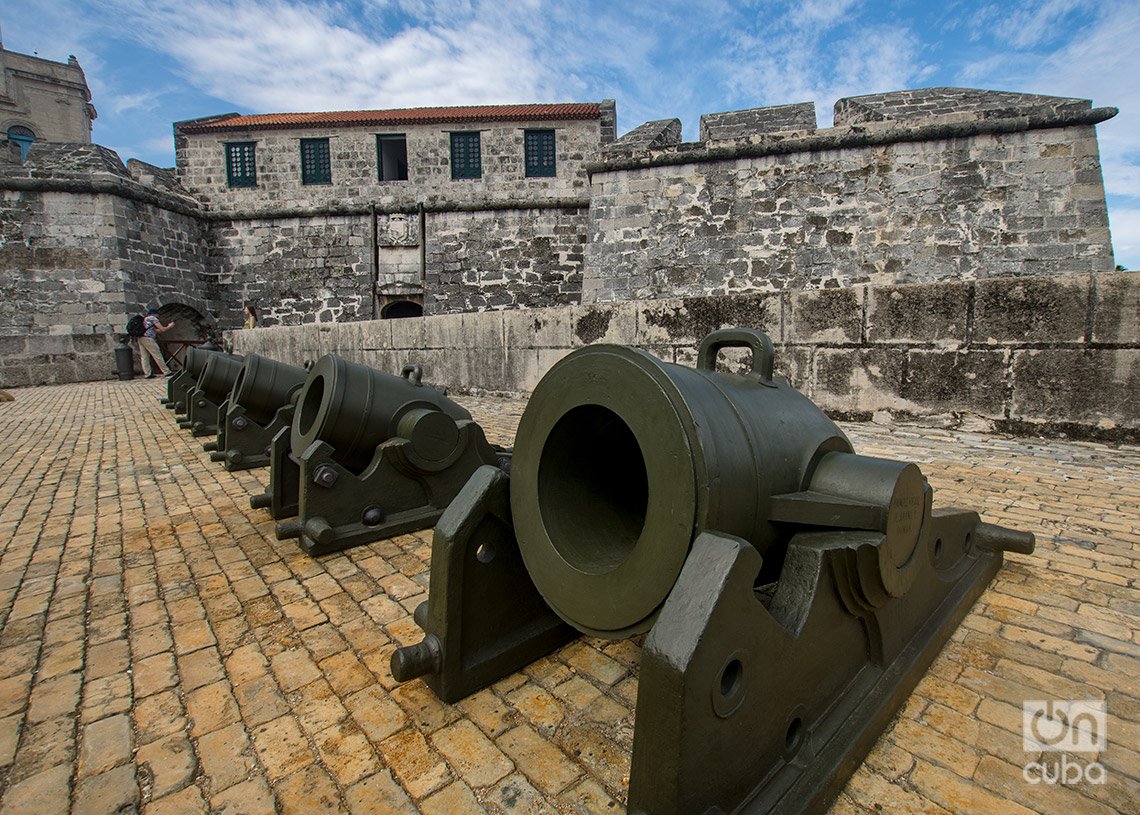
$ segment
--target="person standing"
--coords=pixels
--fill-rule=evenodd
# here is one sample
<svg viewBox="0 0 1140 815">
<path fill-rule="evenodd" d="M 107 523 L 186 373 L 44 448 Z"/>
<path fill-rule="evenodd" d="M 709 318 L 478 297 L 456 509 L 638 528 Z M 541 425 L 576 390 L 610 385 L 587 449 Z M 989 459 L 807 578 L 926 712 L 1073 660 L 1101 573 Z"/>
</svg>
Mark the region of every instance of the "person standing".
<svg viewBox="0 0 1140 815">
<path fill-rule="evenodd" d="M 173 327 L 174 320 L 163 326 L 158 316 L 158 309 L 148 309 L 147 315 L 144 319 L 144 334 L 138 338 L 142 371 L 146 378 L 154 378 L 151 360 L 155 362 L 164 376 L 169 376 L 171 372 L 165 362 L 157 342 L 157 335 Z"/>
<path fill-rule="evenodd" d="M 251 329 L 257 327 L 258 322 L 258 318 L 255 306 L 248 303 L 243 307 L 244 321 L 244 329 Z"/>
</svg>

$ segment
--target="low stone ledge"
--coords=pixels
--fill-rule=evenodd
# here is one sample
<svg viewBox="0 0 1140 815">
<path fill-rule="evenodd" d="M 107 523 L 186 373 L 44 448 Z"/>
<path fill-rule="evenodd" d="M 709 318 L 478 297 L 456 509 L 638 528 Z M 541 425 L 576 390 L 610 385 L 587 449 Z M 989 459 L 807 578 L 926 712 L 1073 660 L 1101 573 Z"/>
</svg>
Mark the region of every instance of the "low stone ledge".
<svg viewBox="0 0 1140 815">
<path fill-rule="evenodd" d="M 236 351 L 254 351 L 295 364 L 332 351 L 395 373 L 408 360 L 424 364 L 425 380 L 457 390 L 481 393 L 524 393 L 532 390 L 548 367 L 577 347 L 602 342 L 634 345 L 666 360 L 692 366 L 699 342 L 713 329 L 743 325 L 767 331 L 776 345 L 776 371 L 836 416 L 867 417 L 884 410 L 898 416 L 972 416 L 992 427 L 1038 433 L 1054 430 L 1100 437 L 1110 431 L 1113 439 L 1140 439 L 1140 343 L 1136 342 L 1135 292 L 1140 291 L 1140 274 L 1125 273 L 899 285 L 637 301 L 457 314 L 353 324 L 260 329 L 233 334 Z M 750 363 L 745 353 L 729 351 L 721 355 L 722 368 L 740 371 Z M 1090 342 L 1091 324 L 1116 343 Z"/>
<path fill-rule="evenodd" d="M 143 186 L 134 181 L 109 175 L 105 177 L 71 178 L 44 178 L 0 177 L 0 189 L 22 192 L 60 192 L 80 194 L 110 195 L 150 205 L 179 214 L 199 218 L 204 216 L 196 201 Z"/>
</svg>

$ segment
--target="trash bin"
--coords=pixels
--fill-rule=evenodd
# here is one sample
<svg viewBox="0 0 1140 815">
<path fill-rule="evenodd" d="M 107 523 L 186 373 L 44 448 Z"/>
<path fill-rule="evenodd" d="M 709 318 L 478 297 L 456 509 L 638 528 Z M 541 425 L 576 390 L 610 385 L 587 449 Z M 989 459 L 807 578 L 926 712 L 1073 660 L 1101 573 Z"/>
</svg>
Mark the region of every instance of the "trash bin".
<svg viewBox="0 0 1140 815">
<path fill-rule="evenodd" d="M 134 351 L 127 342 L 127 336 L 121 336 L 119 345 L 115 347 L 114 351 L 115 357 L 115 372 L 121 382 L 134 379 Z"/>
</svg>

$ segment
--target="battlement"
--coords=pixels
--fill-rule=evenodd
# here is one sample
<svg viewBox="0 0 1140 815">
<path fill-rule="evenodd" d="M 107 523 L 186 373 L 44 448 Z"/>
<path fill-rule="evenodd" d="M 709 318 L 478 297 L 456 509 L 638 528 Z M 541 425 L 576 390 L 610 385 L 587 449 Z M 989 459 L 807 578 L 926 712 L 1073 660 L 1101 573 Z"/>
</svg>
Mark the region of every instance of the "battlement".
<svg viewBox="0 0 1140 815">
<path fill-rule="evenodd" d="M 589 173 L 634 169 L 642 167 L 698 163 L 887 145 L 1097 124 L 1117 115 L 1116 107 L 1093 108 L 1091 100 L 1020 93 L 958 88 L 929 88 L 844 98 L 836 101 L 834 126 L 817 130 L 813 103 L 797 103 L 702 115 L 699 142 L 683 142 L 678 139 L 646 139 L 646 134 L 659 129 L 667 120 L 645 123 L 617 140 L 586 166 Z"/>
<path fill-rule="evenodd" d="M 700 142 L 719 141 L 795 131 L 810 133 L 815 131 L 817 126 L 814 102 L 805 102 L 702 115 L 700 122 Z"/>
<path fill-rule="evenodd" d="M 943 117 L 952 116 L 962 120 L 968 119 L 987 120 L 1028 116 L 1053 116 L 1059 118 L 1093 108 L 1090 100 L 1012 92 L 951 87 L 931 88 L 899 91 L 842 98 L 835 103 L 833 124 L 837 127 L 887 121 L 921 124 Z"/>
<path fill-rule="evenodd" d="M 0 189 L 27 192 L 51 192 L 108 194 L 153 205 L 160 208 L 187 215 L 200 215 L 199 203 L 179 184 L 173 169 L 161 168 L 133 158 L 124 164 L 117 152 L 99 144 L 35 142 L 22 162 L 15 150 L 0 151 Z"/>
</svg>

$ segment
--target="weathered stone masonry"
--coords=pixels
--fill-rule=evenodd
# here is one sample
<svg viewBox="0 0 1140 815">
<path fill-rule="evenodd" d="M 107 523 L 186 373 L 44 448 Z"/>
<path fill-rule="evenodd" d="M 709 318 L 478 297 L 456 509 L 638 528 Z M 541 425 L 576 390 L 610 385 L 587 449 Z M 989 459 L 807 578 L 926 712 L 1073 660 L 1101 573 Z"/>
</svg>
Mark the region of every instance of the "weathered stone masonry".
<svg viewBox="0 0 1140 815">
<path fill-rule="evenodd" d="M 181 179 L 197 187 L 193 196 L 170 173 L 133 163 L 126 174 L 105 154 L 85 179 L 55 179 L 70 167 L 65 150 L 52 171 L 22 169 L 1 179 L 11 210 L 5 230 L 40 251 L 40 267 L 12 248 L 30 304 L 37 280 L 68 281 L 67 265 L 109 270 L 109 291 L 121 285 L 124 303 L 157 295 L 215 315 L 223 327 L 236 325 L 243 299 L 260 305 L 266 324 L 296 326 L 234 336 L 238 349 L 257 350 L 293 362 L 331 352 L 395 371 L 411 357 L 423 363 L 436 381 L 457 389 L 528 391 L 548 367 L 576 345 L 607 340 L 638 345 L 665 358 L 691 364 L 696 344 L 709 329 L 743 323 L 771 332 L 781 351 L 779 367 L 800 387 L 834 414 L 862 416 L 884 410 L 957 420 L 965 414 L 1006 429 L 1053 427 L 1134 439 L 1139 432 L 1137 310 L 1140 309 L 1140 275 L 1114 274 L 1094 126 L 1113 114 L 1086 101 L 946 88 L 843 99 L 837 104 L 836 127 L 816 132 L 809 104 L 710 115 L 701 124 L 706 141 L 679 144 L 676 120 L 648 123 L 607 145 L 608 120 L 593 120 L 578 135 L 599 149 L 569 147 L 572 127 L 559 136 L 559 175 L 554 180 L 518 178 L 520 127 L 490 126 L 484 179 L 451 180 L 443 160 L 448 127 L 433 127 L 408 142 L 422 150 L 416 182 L 376 182 L 375 134 L 372 128 L 338 137 L 331 185 L 300 185 L 297 155 L 299 138 L 312 130 L 197 134 L 207 141 L 180 140 Z M 228 189 L 221 145 L 228 138 L 260 138 L 258 190 Z M 81 221 L 67 245 L 65 204 L 47 201 L 47 193 L 75 195 L 77 211 L 118 200 L 107 212 L 106 227 Z M 429 318 L 360 322 L 378 316 L 387 301 L 420 297 Z M 64 271 L 52 278 L 54 240 L 74 251 L 92 249 L 90 259 L 58 259 Z M 36 363 L 20 376 L 58 376 L 47 371 L 55 358 L 37 350 Z M 40 289 L 40 313 L 63 310 Z M 35 232 L 38 222 L 55 223 L 47 239 Z M 97 366 L 65 375 L 97 376 Z"/>
<path fill-rule="evenodd" d="M 182 308 L 205 314 L 211 310 L 201 280 L 205 266 L 203 232 L 195 202 L 162 186 L 162 171 L 134 161 L 128 170 L 111 150 L 94 145 L 36 145 L 25 164 L 0 160 L 0 383 L 1 387 L 107 378 L 114 366 L 111 351 L 127 317 L 150 306 Z"/>
<path fill-rule="evenodd" d="M 1087 101 L 991 92 L 934 89 L 926 92 L 903 92 L 914 105 L 895 104 L 895 93 L 839 101 L 834 129 L 757 133 L 745 138 L 727 121 L 710 128 L 736 137 L 728 140 L 620 151 L 620 141 L 592 163 L 591 228 L 583 287 L 583 302 L 817 287 L 1110 271 L 1113 264 L 1094 124 L 1114 115 L 1115 109 L 1093 109 Z"/>
<path fill-rule="evenodd" d="M 175 124 L 177 162 L 180 181 L 207 208 L 210 222 L 210 284 L 234 314 L 218 316 L 222 325 L 235 324 L 242 300 L 256 302 L 265 325 L 369 319 L 388 302 L 406 298 L 420 303 L 427 314 L 579 301 L 590 183 L 583 168 L 602 143 L 613 139 L 613 103 L 585 104 L 359 112 L 359 116 L 320 114 L 217 117 Z M 450 132 L 475 130 L 480 134 L 482 173 L 478 179 L 452 179 L 450 161 Z M 551 130 L 555 138 L 556 171 L 553 177 L 527 177 L 524 165 L 524 131 Z M 253 188 L 231 187 L 226 180 L 225 145 L 231 142 L 255 143 L 257 182 Z M 324 184 L 301 183 L 300 139 L 328 139 L 332 180 Z M 376 136 L 402 135 L 407 142 L 407 180 L 380 181 Z"/>
<path fill-rule="evenodd" d="M 1014 278 L 740 294 L 458 314 L 421 318 L 237 332 L 233 336 L 237 352 L 256 352 L 299 365 L 329 352 L 394 373 L 408 362 L 421 362 L 428 380 L 465 392 L 529 392 L 551 365 L 577 347 L 604 341 L 636 346 L 670 362 L 693 366 L 699 341 L 716 328 L 743 325 L 766 331 L 777 345 L 777 370 L 834 416 L 864 419 L 880 412 L 1014 431 L 1066 431 L 1081 436 L 1136 440 L 1140 435 L 1140 274 L 1100 273 L 1077 275 Z M 740 356 L 725 352 L 726 363 L 741 363 Z"/>
</svg>

